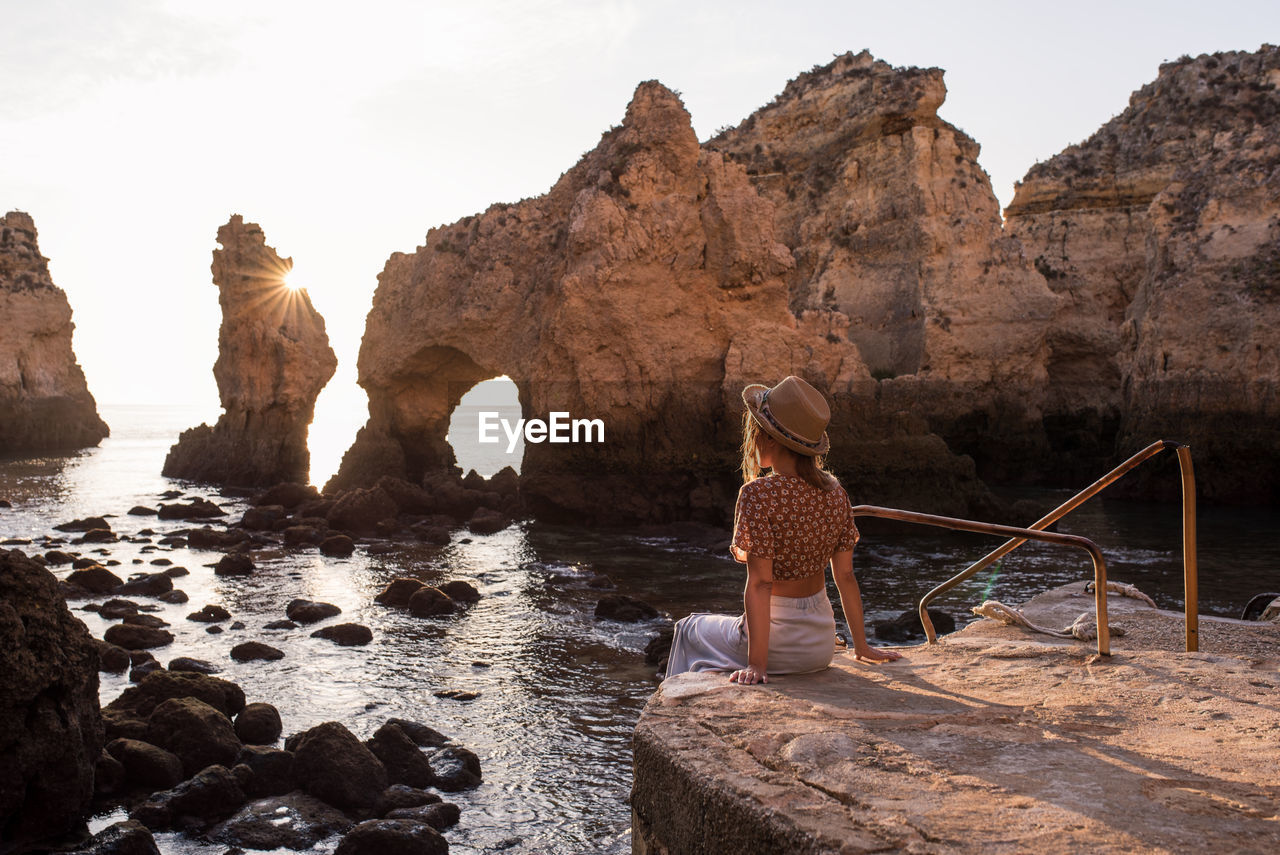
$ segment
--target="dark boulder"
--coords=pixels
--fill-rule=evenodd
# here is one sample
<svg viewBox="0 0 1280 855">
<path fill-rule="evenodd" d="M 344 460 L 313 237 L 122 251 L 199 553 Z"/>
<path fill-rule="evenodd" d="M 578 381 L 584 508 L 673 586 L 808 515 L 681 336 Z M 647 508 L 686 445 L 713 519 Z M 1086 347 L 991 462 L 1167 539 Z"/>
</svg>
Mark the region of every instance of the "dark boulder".
<svg viewBox="0 0 1280 855">
<path fill-rule="evenodd" d="M 279 738 L 282 732 L 282 722 L 278 710 L 270 704 L 258 702 L 249 704 L 237 715 L 234 723 L 235 731 L 241 742 L 247 745 L 273 745 Z"/>
<path fill-rule="evenodd" d="M 245 707 L 245 697 L 242 689 L 232 682 L 216 677 L 189 672 L 176 672 L 160 671 L 147 677 L 136 686 L 128 688 L 115 700 L 108 704 L 106 710 L 121 713 L 130 713 L 135 718 L 145 719 L 163 702 L 172 698 L 197 698 L 230 718 Z"/>
<path fill-rule="evenodd" d="M 249 535 L 244 531 L 237 529 L 221 530 L 207 527 L 196 529 L 191 529 L 186 532 L 187 544 L 190 548 L 210 550 L 226 550 L 234 547 L 249 540 Z"/>
<path fill-rule="evenodd" d="M 281 619 L 266 623 L 263 628 L 269 630 L 286 630 L 298 628 L 298 624 L 291 620 L 285 619 Z"/>
<path fill-rule="evenodd" d="M 371 535 L 376 533 L 377 523 L 382 520 L 395 517 L 399 511 L 398 506 L 384 490 L 378 487 L 351 489 L 339 495 L 326 516 L 328 524 L 331 528 L 357 535 Z"/>
<path fill-rule="evenodd" d="M 304 503 L 319 500 L 321 496 L 315 487 L 294 482 L 285 482 L 276 485 L 257 495 L 252 498 L 252 503 L 259 506 L 270 505 L 279 505 L 291 510 Z"/>
<path fill-rule="evenodd" d="M 430 761 L 413 740 L 394 724 L 384 723 L 366 743 L 369 749 L 385 766 L 389 782 L 416 788 L 424 788 L 432 785 L 435 779 Z"/>
<path fill-rule="evenodd" d="M 95 798 L 101 799 L 109 797 L 117 793 L 125 787 L 126 775 L 124 766 L 104 749 L 100 754 L 95 764 L 94 773 L 94 784 Z"/>
<path fill-rule="evenodd" d="M 122 673 L 130 667 L 130 660 L 128 650 L 115 645 L 94 638 L 95 645 L 98 649 L 99 661 L 99 670 L 108 673 Z"/>
<path fill-rule="evenodd" d="M 375 487 L 381 490 L 392 499 L 400 513 L 416 515 L 429 514 L 438 509 L 438 503 L 428 491 L 403 479 L 385 475 L 375 483 Z"/>
<path fill-rule="evenodd" d="M 100 562 L 96 559 L 85 556 L 74 558 L 72 562 L 72 569 L 82 569 L 98 565 Z"/>
<path fill-rule="evenodd" d="M 28 848 L 43 839 L 64 833 L 83 820 L 94 793 L 94 770 L 104 744 L 98 704 L 98 650 L 85 625 L 68 610 L 53 574 L 18 550 L 0 551 L 0 690 L 0 842 L 0 848 Z"/>
<path fill-rule="evenodd" d="M 431 755 L 430 762 L 435 780 L 434 784 L 437 789 L 449 792 L 456 792 L 474 788 L 482 782 L 481 768 L 478 756 L 470 750 L 460 746 L 448 746 L 440 749 Z"/>
<path fill-rule="evenodd" d="M 481 599 L 481 595 L 473 585 L 463 580 L 451 580 L 438 587 L 455 602 L 474 603 Z"/>
<path fill-rule="evenodd" d="M 207 834 L 212 840 L 232 846 L 256 850 L 292 849 L 297 850 L 311 849 L 319 841 L 350 829 L 354 823 L 343 812 L 314 797 L 301 792 L 264 798 L 247 804 L 231 817 L 211 829 Z"/>
<path fill-rule="evenodd" d="M 186 593 L 178 589 L 174 589 L 158 596 L 160 601 L 172 604 L 184 604 L 190 599 Z"/>
<path fill-rule="evenodd" d="M 305 791 L 336 807 L 356 810 L 373 808 L 388 785 L 386 770 L 380 760 L 344 726 L 336 722 L 326 722 L 297 735 L 293 749 L 295 757 L 294 771 L 298 781 Z"/>
<path fill-rule="evenodd" d="M 282 659 L 284 655 L 283 651 L 261 642 L 255 641 L 247 641 L 234 646 L 230 652 L 231 658 L 238 662 L 259 661 L 274 661 Z"/>
<path fill-rule="evenodd" d="M 98 611 L 99 615 L 107 620 L 118 620 L 130 614 L 135 614 L 139 611 L 138 604 L 127 599 L 114 598 L 105 602 Z"/>
<path fill-rule="evenodd" d="M 595 619 L 606 619 L 624 622 L 638 622 L 657 618 L 659 614 L 657 609 L 647 603 L 629 596 L 618 594 L 611 594 L 602 597 L 597 604 L 595 611 Z"/>
<path fill-rule="evenodd" d="M 174 828 L 180 823 L 185 827 L 191 824 L 197 827 L 203 827 L 231 815 L 247 800 L 237 778 L 223 765 L 214 765 L 203 769 L 198 774 L 169 790 L 156 793 L 131 811 L 130 818 L 141 823 L 153 831 Z"/>
<path fill-rule="evenodd" d="M 497 493 L 503 497 L 513 497 L 517 495 L 519 486 L 519 476 L 511 466 L 505 466 L 487 481 L 486 489 Z"/>
<path fill-rule="evenodd" d="M 44 553 L 44 557 L 48 565 L 55 566 L 59 566 L 70 563 L 74 560 L 74 556 L 62 551 L 56 550 L 51 550 Z"/>
<path fill-rule="evenodd" d="M 313 525 L 294 525 L 284 529 L 283 533 L 285 545 L 291 546 L 317 545 L 323 541 L 326 536 L 327 528 Z"/>
<path fill-rule="evenodd" d="M 511 519 L 501 512 L 482 507 L 476 509 L 467 522 L 467 526 L 470 531 L 477 534 L 489 534 L 498 532 L 508 527 L 512 523 Z"/>
<path fill-rule="evenodd" d="M 294 772 L 294 756 L 292 752 L 267 746 L 253 745 L 245 745 L 238 756 L 236 770 L 249 769 L 249 774 L 243 778 L 242 787 L 250 797 L 257 798 L 288 793 L 297 788 Z"/>
<path fill-rule="evenodd" d="M 412 595 L 426 585 L 419 580 L 408 578 L 397 578 L 387 585 L 385 589 L 375 597 L 375 601 L 381 604 L 396 607 L 406 607 Z"/>
<path fill-rule="evenodd" d="M 250 575 L 255 570 L 255 566 L 249 555 L 242 553 L 230 553 L 225 555 L 219 560 L 214 569 L 215 575 L 222 576 L 237 576 Z"/>
<path fill-rule="evenodd" d="M 118 646 L 127 650 L 136 650 L 149 649 L 168 645 L 173 642 L 174 636 L 168 631 L 163 629 L 124 624 L 118 624 L 108 628 L 104 634 L 104 640 L 108 643 Z"/>
<path fill-rule="evenodd" d="M 268 504 L 249 508 L 245 512 L 241 520 L 240 524 L 244 529 L 269 531 L 274 529 L 275 524 L 289 515 L 284 505 L 274 504 Z"/>
<path fill-rule="evenodd" d="M 119 738 L 133 739 L 143 741 L 147 738 L 148 725 L 145 718 L 140 718 L 131 711 L 115 710 L 108 707 L 102 710 L 102 718 L 106 740 L 113 740 Z"/>
<path fill-rule="evenodd" d="M 387 720 L 387 724 L 396 726 L 418 745 L 424 747 L 439 747 L 447 745 L 450 741 L 445 735 L 427 725 L 409 720 L 398 718 L 392 718 Z"/>
<path fill-rule="evenodd" d="M 96 529 L 110 529 L 110 525 L 104 517 L 99 516 L 97 517 L 88 517 L 74 520 L 55 525 L 54 529 L 59 531 L 68 532 L 85 532 Z"/>
<path fill-rule="evenodd" d="M 324 539 L 319 545 L 319 549 L 322 554 L 333 557 L 348 557 L 354 553 L 355 549 L 354 541 L 349 536 L 342 534 L 334 534 Z"/>
<path fill-rule="evenodd" d="M 122 623 L 126 625 L 153 628 L 167 628 L 169 623 L 160 618 L 150 614 L 135 613 L 124 617 Z"/>
<path fill-rule="evenodd" d="M 108 528 L 96 528 L 85 532 L 80 538 L 76 539 L 75 543 L 113 543 L 118 541 L 119 537 Z"/>
<path fill-rule="evenodd" d="M 877 621 L 873 623 L 873 632 L 876 638 L 888 641 L 903 642 L 926 637 L 918 612 L 911 608 L 892 620 Z M 929 609 L 928 614 L 937 634 L 947 634 L 955 631 L 956 625 L 954 618 L 949 614 L 940 610 Z"/>
<path fill-rule="evenodd" d="M 202 701 L 191 697 L 170 699 L 158 705 L 148 718 L 148 741 L 177 755 L 183 764 L 184 771 L 189 775 L 213 764 L 232 766 L 241 748 L 241 744 L 228 717 Z"/>
<path fill-rule="evenodd" d="M 396 809 L 386 814 L 386 818 L 393 819 L 402 819 L 426 823 L 437 830 L 442 831 L 457 824 L 460 818 L 460 809 L 458 805 L 446 802 L 421 806 Z"/>
<path fill-rule="evenodd" d="M 662 628 L 646 645 L 644 651 L 646 664 L 658 666 L 669 657 L 670 649 L 673 643 L 674 631 L 673 625 Z"/>
<path fill-rule="evenodd" d="M 386 789 L 380 798 L 376 811 L 378 815 L 384 817 L 393 810 L 416 807 L 439 803 L 443 800 L 439 795 L 422 789 L 411 787 L 401 784 L 393 784 Z"/>
<path fill-rule="evenodd" d="M 165 520 L 181 520 L 206 519 L 227 515 L 224 511 L 213 502 L 200 498 L 194 498 L 187 504 L 159 505 L 158 512 L 158 518 Z"/>
<path fill-rule="evenodd" d="M 153 516 L 157 515 L 156 509 L 147 506 L 137 505 L 131 508 L 130 508 L 127 514 L 135 516 Z"/>
<path fill-rule="evenodd" d="M 67 582 L 80 587 L 91 593 L 98 594 L 103 594 L 111 592 L 123 585 L 124 581 L 118 576 L 99 564 L 95 563 L 87 567 L 75 570 L 66 577 Z"/>
<path fill-rule="evenodd" d="M 191 621 L 210 623 L 226 621 L 230 619 L 231 615 L 224 607 L 214 604 L 207 604 L 201 609 L 188 615 L 187 619 Z"/>
<path fill-rule="evenodd" d="M 447 855 L 448 843 L 440 833 L 426 823 L 409 820 L 389 819 L 378 819 L 362 822 L 346 834 L 336 849 L 334 855 Z"/>
<path fill-rule="evenodd" d="M 152 673 L 165 670 L 160 662 L 155 660 L 151 660 L 137 665 L 130 670 L 129 677 L 130 681 L 136 683 L 141 682 L 144 678 Z"/>
<path fill-rule="evenodd" d="M 187 657 L 177 657 L 169 662 L 168 671 L 184 671 L 210 675 L 219 673 L 223 670 L 213 663 L 203 660 Z"/>
<path fill-rule="evenodd" d="M 366 626 L 354 623 L 343 623 L 322 628 L 311 633 L 311 637 L 321 638 L 332 641 L 341 646 L 358 646 L 367 644 L 372 641 L 373 635 L 371 630 Z"/>
<path fill-rule="evenodd" d="M 156 597 L 172 590 L 173 586 L 172 578 L 162 571 L 137 575 L 115 589 L 114 593 L 118 595 L 132 595 Z"/>
<path fill-rule="evenodd" d="M 452 614 L 457 608 L 451 598 L 438 588 L 430 586 L 424 586 L 413 593 L 407 604 L 410 611 L 420 617 L 436 616 Z"/>
<path fill-rule="evenodd" d="M 160 855 L 159 850 L 150 831 L 143 824 L 130 820 L 115 823 L 99 832 L 71 855 Z"/>
<path fill-rule="evenodd" d="M 165 749 L 145 741 L 117 737 L 106 745 L 107 752 L 123 765 L 127 784 L 132 787 L 140 787 L 152 791 L 172 788 L 185 779 L 182 762 L 178 756 Z"/>
<path fill-rule="evenodd" d="M 340 614 L 342 610 L 337 606 L 332 604 L 301 599 L 293 599 L 286 607 L 286 615 L 289 619 L 302 624 L 314 623 Z"/>
</svg>

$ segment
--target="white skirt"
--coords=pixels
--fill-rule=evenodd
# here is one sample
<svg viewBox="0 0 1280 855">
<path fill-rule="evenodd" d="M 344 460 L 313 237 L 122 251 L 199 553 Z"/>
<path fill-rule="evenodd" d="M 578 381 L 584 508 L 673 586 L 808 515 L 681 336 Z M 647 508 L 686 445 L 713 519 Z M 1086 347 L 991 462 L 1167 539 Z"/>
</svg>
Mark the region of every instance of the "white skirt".
<svg viewBox="0 0 1280 855">
<path fill-rule="evenodd" d="M 821 670 L 829 666 L 835 652 L 835 626 L 833 610 L 826 591 L 820 591 L 812 596 L 800 598 L 772 597 L 769 641 L 768 674 L 804 673 Z M 668 677 L 689 671 L 732 671 L 744 668 L 748 665 L 748 647 L 744 616 L 696 613 L 677 621 L 666 673 Z"/>
</svg>

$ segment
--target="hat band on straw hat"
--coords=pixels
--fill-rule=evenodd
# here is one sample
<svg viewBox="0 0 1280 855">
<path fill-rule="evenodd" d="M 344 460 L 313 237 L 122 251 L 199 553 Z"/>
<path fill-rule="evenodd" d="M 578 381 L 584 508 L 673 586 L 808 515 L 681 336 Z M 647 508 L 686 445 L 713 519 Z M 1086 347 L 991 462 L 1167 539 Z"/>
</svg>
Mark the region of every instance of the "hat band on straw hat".
<svg viewBox="0 0 1280 855">
<path fill-rule="evenodd" d="M 821 436 L 817 441 L 812 441 L 802 438 L 779 423 L 772 414 L 768 406 L 768 397 L 772 389 L 768 389 L 761 395 L 758 413 L 767 421 L 769 425 L 787 439 L 814 451 L 823 445 Z"/>
</svg>

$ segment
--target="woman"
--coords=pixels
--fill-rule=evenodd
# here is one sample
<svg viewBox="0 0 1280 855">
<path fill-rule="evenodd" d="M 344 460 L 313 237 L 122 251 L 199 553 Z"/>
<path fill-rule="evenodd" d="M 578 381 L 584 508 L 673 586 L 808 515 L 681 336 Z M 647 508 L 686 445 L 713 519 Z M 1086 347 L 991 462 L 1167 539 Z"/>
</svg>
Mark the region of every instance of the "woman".
<svg viewBox="0 0 1280 855">
<path fill-rule="evenodd" d="M 866 640 L 860 591 L 852 570 L 852 550 L 859 537 L 847 495 L 834 476 L 822 469 L 822 456 L 830 449 L 826 429 L 831 413 L 821 393 L 799 377 L 789 376 L 773 388 L 751 384 L 742 393 L 747 409 L 743 419 L 742 466 L 744 485 L 739 492 L 731 551 L 736 560 L 748 565 L 743 617 L 695 613 L 677 622 L 666 675 L 671 676 L 687 671 L 731 671 L 730 681 L 746 684 L 766 683 L 768 674 L 804 673 L 828 667 L 835 653 L 834 614 L 826 593 L 824 569 L 830 564 L 851 634 L 855 656 L 859 661 L 884 662 L 901 658 L 897 652 L 871 647 Z M 772 470 L 762 478 L 761 469 Z"/>
</svg>

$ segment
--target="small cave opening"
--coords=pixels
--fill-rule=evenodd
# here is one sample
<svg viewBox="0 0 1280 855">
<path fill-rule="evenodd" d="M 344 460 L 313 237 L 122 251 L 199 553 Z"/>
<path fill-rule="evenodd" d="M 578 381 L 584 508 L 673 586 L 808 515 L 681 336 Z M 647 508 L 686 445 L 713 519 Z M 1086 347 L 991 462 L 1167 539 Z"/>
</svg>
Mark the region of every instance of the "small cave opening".
<svg viewBox="0 0 1280 855">
<path fill-rule="evenodd" d="M 508 465 L 520 474 L 526 444 L 522 430 L 522 410 L 516 383 L 504 375 L 479 382 L 466 392 L 451 413 L 446 438 L 464 475 L 473 470 L 487 480 Z"/>
</svg>

